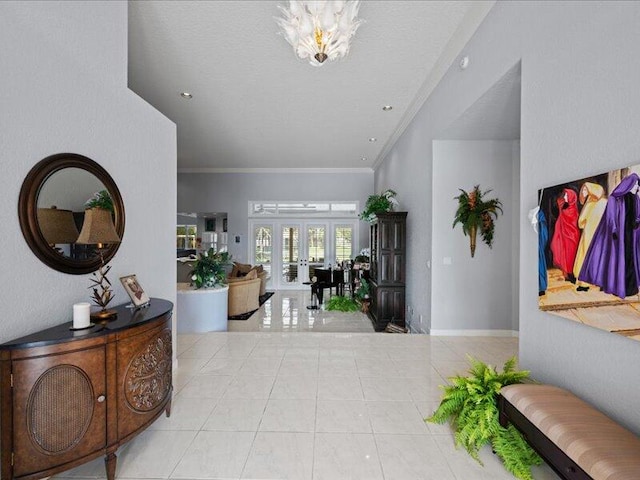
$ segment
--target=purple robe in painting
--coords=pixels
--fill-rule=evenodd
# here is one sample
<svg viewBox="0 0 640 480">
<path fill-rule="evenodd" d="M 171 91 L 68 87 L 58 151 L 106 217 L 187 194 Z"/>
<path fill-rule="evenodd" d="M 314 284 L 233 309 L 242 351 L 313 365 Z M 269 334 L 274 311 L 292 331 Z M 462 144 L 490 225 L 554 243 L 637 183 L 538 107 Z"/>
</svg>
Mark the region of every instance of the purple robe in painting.
<svg viewBox="0 0 640 480">
<path fill-rule="evenodd" d="M 637 174 L 633 173 L 623 179 L 610 195 L 602 218 L 596 230 L 586 255 L 579 276 L 579 280 L 601 287 L 604 292 L 616 295 L 621 298 L 638 293 L 638 279 L 640 279 L 640 231 L 637 227 L 640 223 L 640 198 L 636 193 L 640 179 Z"/>
</svg>

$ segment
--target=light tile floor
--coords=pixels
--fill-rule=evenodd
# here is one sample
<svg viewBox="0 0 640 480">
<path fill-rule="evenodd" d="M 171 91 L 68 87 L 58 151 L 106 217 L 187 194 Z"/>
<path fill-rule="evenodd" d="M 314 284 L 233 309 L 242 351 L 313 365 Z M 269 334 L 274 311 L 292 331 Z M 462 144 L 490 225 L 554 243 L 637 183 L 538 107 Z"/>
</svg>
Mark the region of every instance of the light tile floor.
<svg viewBox="0 0 640 480">
<path fill-rule="evenodd" d="M 438 337 L 357 332 L 309 333 L 317 324 L 342 330 L 355 316 L 317 312 L 312 325 L 300 307 L 307 304 L 286 293 L 274 298 L 280 306 L 271 305 L 269 329 L 276 325 L 283 331 L 267 333 L 254 318 L 256 332 L 237 332 L 178 335 L 178 367 L 174 382 L 175 393 L 171 418 L 160 417 L 152 426 L 118 451 L 117 479 L 183 479 L 400 480 L 506 480 L 512 478 L 488 448 L 482 451 L 483 468 L 461 450 L 456 450 L 449 427 L 423 422 L 438 404 L 443 378 L 467 370 L 466 352 L 488 363 L 501 365 L 518 351 L 516 338 L 463 337 Z M 62 474 L 56 478 L 104 479 L 103 461 L 99 459 Z M 290 298 L 289 309 L 297 309 L 298 324 L 288 323 L 294 315 L 276 320 L 274 311 L 285 312 L 282 299 Z M 533 469 L 535 480 L 558 479 L 548 466 Z"/>
<path fill-rule="evenodd" d="M 276 291 L 272 297 L 255 313 L 247 320 L 230 320 L 228 326 L 229 331 L 263 331 L 267 332 L 271 331 L 298 332 L 308 331 L 321 332 L 373 332 L 373 328 L 369 319 L 363 314 L 359 312 L 349 313 L 325 311 L 324 309 L 310 310 L 306 308 L 311 302 L 310 289 L 302 291 Z M 325 299 L 329 299 L 329 290 L 325 290 Z"/>
</svg>

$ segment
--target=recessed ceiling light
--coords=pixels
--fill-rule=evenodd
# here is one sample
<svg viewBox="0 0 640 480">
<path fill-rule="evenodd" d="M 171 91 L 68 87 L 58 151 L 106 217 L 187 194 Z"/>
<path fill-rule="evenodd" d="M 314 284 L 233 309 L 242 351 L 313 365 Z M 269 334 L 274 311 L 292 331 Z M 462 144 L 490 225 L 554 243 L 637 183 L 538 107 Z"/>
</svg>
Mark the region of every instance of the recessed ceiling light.
<svg viewBox="0 0 640 480">
<path fill-rule="evenodd" d="M 366 158 L 368 157 L 365 156 L 361 157 L 361 159 L 362 161 L 366 161 L 368 159 Z"/>
<path fill-rule="evenodd" d="M 371 137 L 370 139 L 369 137 L 369 142 L 371 142 L 372 143 L 377 141 L 377 138 L 373 137 Z"/>
<path fill-rule="evenodd" d="M 393 106 L 389 105 L 386 105 L 382 107 L 382 110 L 385 111 L 389 111 L 393 109 Z"/>
<path fill-rule="evenodd" d="M 186 92 L 182 92 L 181 91 L 180 96 L 186 99 L 192 99 L 193 97 L 194 96 L 190 93 Z"/>
</svg>

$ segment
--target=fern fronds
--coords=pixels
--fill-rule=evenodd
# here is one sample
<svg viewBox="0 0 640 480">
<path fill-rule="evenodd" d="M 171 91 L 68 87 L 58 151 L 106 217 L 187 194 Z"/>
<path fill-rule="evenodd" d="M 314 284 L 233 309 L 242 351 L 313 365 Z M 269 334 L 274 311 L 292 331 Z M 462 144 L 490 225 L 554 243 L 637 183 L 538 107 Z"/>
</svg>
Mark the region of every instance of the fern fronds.
<svg viewBox="0 0 640 480">
<path fill-rule="evenodd" d="M 470 368 L 466 377 L 460 375 L 449 378 L 450 384 L 442 386 L 444 392 L 441 402 L 433 415 L 424 420 L 441 424 L 448 421 L 455 430 L 455 443 L 457 447 L 462 446 L 470 456 L 480 463 L 479 452 L 484 445 L 491 444 L 503 461 L 507 469 L 517 477 L 526 480 L 531 478 L 530 467 L 542 461 L 526 442 L 520 433 L 513 427 L 504 428 L 500 426 L 498 417 L 497 396 L 503 386 L 521 382 L 527 378 L 530 372 L 516 370 L 516 361 L 515 357 L 508 360 L 500 373 L 492 366 L 468 356 Z"/>
<path fill-rule="evenodd" d="M 531 472 L 531 465 L 541 465 L 542 460 L 534 450 L 527 444 L 522 435 L 511 423 L 507 428 L 500 427 L 500 433 L 493 438 L 492 443 L 493 449 L 502 460 L 505 468 L 517 478 L 523 480 L 533 480 Z"/>
</svg>

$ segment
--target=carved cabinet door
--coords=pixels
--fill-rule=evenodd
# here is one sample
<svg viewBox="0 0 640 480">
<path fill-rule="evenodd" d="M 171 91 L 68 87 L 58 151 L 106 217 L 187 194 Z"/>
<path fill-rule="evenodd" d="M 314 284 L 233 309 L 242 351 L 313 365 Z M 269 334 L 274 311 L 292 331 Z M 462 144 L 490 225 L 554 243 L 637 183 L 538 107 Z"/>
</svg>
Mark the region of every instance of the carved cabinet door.
<svg viewBox="0 0 640 480">
<path fill-rule="evenodd" d="M 170 317 L 154 328 L 120 339 L 117 346 L 117 359 L 118 433 L 121 439 L 136 432 L 146 424 L 154 419 L 160 410 L 164 408 L 171 394 L 172 380 L 172 347 L 171 322 Z"/>
<path fill-rule="evenodd" d="M 17 477 L 45 470 L 105 449 L 106 442 L 105 348 L 101 346 L 64 354 L 15 360 L 12 366 L 15 387 L 13 391 L 14 463 L 13 476 Z"/>
</svg>

